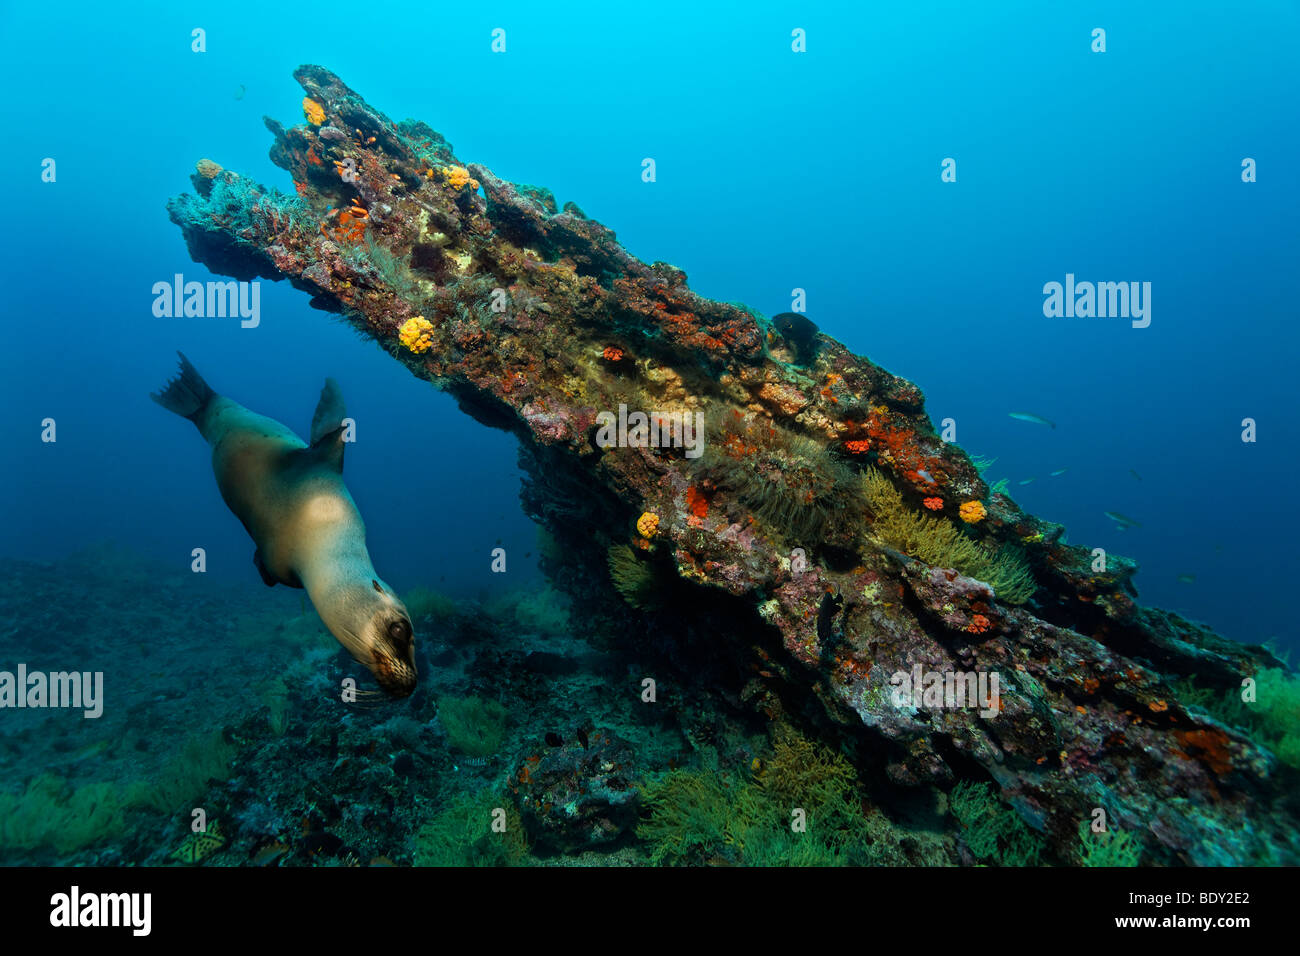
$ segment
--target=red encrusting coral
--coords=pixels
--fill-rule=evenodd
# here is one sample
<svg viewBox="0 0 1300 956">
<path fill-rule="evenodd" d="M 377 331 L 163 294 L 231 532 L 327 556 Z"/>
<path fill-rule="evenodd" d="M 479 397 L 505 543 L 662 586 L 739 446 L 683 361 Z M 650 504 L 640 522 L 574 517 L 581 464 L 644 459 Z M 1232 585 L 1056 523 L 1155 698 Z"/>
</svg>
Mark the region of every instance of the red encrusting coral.
<svg viewBox="0 0 1300 956">
<path fill-rule="evenodd" d="M 1179 754 L 1187 760 L 1198 760 L 1204 764 L 1218 777 L 1225 776 L 1233 770 L 1232 752 L 1229 746 L 1231 740 L 1223 731 L 1211 728 L 1196 728 L 1187 730 L 1174 730 L 1174 736 L 1182 743 L 1183 751 Z"/>
<path fill-rule="evenodd" d="M 708 516 L 709 498 L 697 485 L 690 485 L 686 491 L 686 497 L 689 514 L 698 519 L 703 519 Z"/>
</svg>

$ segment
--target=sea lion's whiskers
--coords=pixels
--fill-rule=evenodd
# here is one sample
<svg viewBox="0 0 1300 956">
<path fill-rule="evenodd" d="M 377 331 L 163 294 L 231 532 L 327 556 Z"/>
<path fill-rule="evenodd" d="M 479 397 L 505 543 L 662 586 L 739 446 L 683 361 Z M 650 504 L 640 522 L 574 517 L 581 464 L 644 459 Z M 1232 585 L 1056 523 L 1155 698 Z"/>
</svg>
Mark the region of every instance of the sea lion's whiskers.
<svg viewBox="0 0 1300 956">
<path fill-rule="evenodd" d="M 357 689 L 353 700 L 346 702 L 345 706 L 360 710 L 382 710 L 398 702 L 391 696 L 381 691 Z"/>
</svg>

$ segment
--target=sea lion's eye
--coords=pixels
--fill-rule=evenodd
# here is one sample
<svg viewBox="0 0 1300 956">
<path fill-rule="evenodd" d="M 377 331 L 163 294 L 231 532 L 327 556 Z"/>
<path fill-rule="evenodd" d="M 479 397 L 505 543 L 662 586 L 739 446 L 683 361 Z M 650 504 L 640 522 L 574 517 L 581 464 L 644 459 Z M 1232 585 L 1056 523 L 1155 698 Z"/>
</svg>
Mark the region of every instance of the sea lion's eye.
<svg viewBox="0 0 1300 956">
<path fill-rule="evenodd" d="M 410 640 L 410 627 L 405 621 L 397 620 L 390 623 L 388 630 L 389 636 L 395 641 L 403 643 Z"/>
</svg>

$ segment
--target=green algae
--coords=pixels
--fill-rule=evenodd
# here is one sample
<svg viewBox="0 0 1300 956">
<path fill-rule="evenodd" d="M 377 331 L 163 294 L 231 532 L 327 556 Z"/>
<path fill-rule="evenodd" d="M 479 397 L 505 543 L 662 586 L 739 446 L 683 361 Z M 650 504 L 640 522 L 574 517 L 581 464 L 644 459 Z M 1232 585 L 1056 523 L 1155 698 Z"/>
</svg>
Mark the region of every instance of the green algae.
<svg viewBox="0 0 1300 956">
<path fill-rule="evenodd" d="M 132 787 L 124 798 L 120 788 L 110 783 L 93 783 L 74 788 L 65 780 L 50 772 L 33 777 L 21 793 L 0 793 L 0 850 L 18 849 L 23 850 L 49 845 L 61 853 L 70 853 L 102 840 L 122 835 L 126 828 L 125 813 L 140 793 Z"/>
<path fill-rule="evenodd" d="M 891 548 L 919 559 L 932 566 L 954 568 L 963 574 L 989 584 L 999 601 L 1010 604 L 1022 604 L 1032 596 L 1037 586 L 1021 553 L 1011 545 L 993 548 L 972 539 L 947 519 L 915 512 L 906 506 L 900 493 L 882 472 L 869 468 L 863 475 L 863 491 L 874 518 L 869 532 Z"/>
<path fill-rule="evenodd" d="M 499 702 L 474 696 L 464 698 L 444 697 L 438 701 L 438 717 L 447 735 L 450 745 L 470 757 L 485 757 L 496 752 L 503 742 L 507 720 L 507 709 Z"/>
<path fill-rule="evenodd" d="M 630 547 L 624 544 L 617 544 L 607 550 L 607 562 L 612 583 L 625 602 L 637 609 L 648 609 L 657 605 L 658 579 L 652 567 L 637 557 Z"/>
<path fill-rule="evenodd" d="M 547 584 L 539 587 L 511 591 L 485 602 L 484 611 L 507 628 L 544 634 L 562 635 L 570 632 L 570 608 L 569 599 L 559 591 Z"/>
<path fill-rule="evenodd" d="M 210 732 L 198 732 L 187 740 L 180 753 L 167 763 L 155 778 L 140 785 L 140 802 L 156 810 L 169 813 L 191 808 L 189 804 L 203 794 L 212 781 L 221 781 L 229 778 L 237 749 L 225 739 L 224 732 L 219 728 Z"/>
<path fill-rule="evenodd" d="M 120 837 L 126 832 L 126 817 L 129 810 L 145 809 L 169 813 L 185 808 L 204 792 L 213 780 L 228 779 L 236 748 L 226 742 L 220 729 L 207 733 L 198 733 L 189 738 L 179 754 L 166 764 L 156 776 L 124 783 L 94 782 L 74 787 L 69 781 L 53 773 L 43 773 L 31 779 L 20 793 L 0 792 L 0 850 L 27 850 L 48 846 L 61 853 L 71 853 L 104 840 Z"/>
<path fill-rule="evenodd" d="M 511 802 L 489 789 L 457 798 L 425 824 L 415 835 L 414 864 L 423 867 L 479 867 L 518 866 L 528 859 L 529 846 L 521 818 Z"/>
<path fill-rule="evenodd" d="M 1194 678 L 1187 678 L 1173 685 L 1180 699 L 1203 709 L 1223 723 L 1245 731 L 1255 742 L 1271 751 L 1285 766 L 1300 770 L 1300 681 L 1282 668 L 1262 668 L 1253 675 L 1254 700 L 1248 700 L 1247 690 L 1232 688 L 1222 692 L 1196 686 Z"/>
<path fill-rule="evenodd" d="M 1013 809 L 1002 804 L 989 784 L 962 780 L 954 788 L 950 796 L 950 809 L 960 826 L 964 841 L 977 860 L 1003 866 L 1015 867 L 1037 865 L 1042 851 L 1042 842 Z"/>
<path fill-rule="evenodd" d="M 1141 854 L 1141 843 L 1131 834 L 1124 831 L 1109 830 L 1099 833 L 1092 831 L 1089 821 L 1081 821 L 1078 829 L 1080 844 L 1080 863 L 1086 867 L 1137 867 Z"/>
<path fill-rule="evenodd" d="M 951 862 L 942 836 L 901 827 L 864 798 L 854 769 L 843 756 L 786 729 L 779 732 L 771 754 L 751 780 L 712 770 L 675 770 L 643 787 L 643 804 L 648 814 L 636 834 L 647 845 L 650 861 L 657 865 L 828 866 L 891 865 L 944 865 Z"/>
<path fill-rule="evenodd" d="M 650 845 L 649 858 L 654 865 L 687 865 L 701 863 L 727 850 L 736 782 L 713 772 L 677 770 L 643 788 L 643 803 L 650 808 L 650 817 L 637 828 L 637 836 Z"/>
<path fill-rule="evenodd" d="M 436 621 L 450 617 L 456 612 L 456 602 L 450 597 L 440 592 L 421 586 L 412 589 L 402 596 L 402 600 L 412 621 L 418 623 L 427 617 Z"/>
</svg>

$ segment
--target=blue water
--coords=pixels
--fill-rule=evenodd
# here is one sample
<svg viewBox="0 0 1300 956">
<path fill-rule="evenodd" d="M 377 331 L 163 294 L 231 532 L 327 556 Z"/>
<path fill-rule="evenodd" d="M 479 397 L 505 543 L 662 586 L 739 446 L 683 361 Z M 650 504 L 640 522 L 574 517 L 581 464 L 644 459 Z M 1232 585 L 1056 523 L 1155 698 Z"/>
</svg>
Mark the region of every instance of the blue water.
<svg viewBox="0 0 1300 956">
<path fill-rule="evenodd" d="M 924 389 L 934 419 L 953 418 L 962 447 L 998 459 L 988 478 L 1006 478 L 1022 507 L 1068 526 L 1069 540 L 1136 558 L 1142 601 L 1176 609 L 1237 639 L 1295 644 L 1291 588 L 1296 536 L 1295 299 L 1289 283 L 1300 255 L 1300 187 L 1289 167 L 1298 151 L 1297 7 L 1273 2 L 1232 17 L 1211 3 L 1095 4 L 1085 11 L 1035 3 L 870 5 L 745 4 L 745 16 L 692 4 L 557 9 L 550 5 L 315 4 L 290 8 L 231 2 L 179 10 L 173 4 L 79 5 L 57 16 L 28 4 L 0 8 L 0 73 L 9 92 L 0 172 L 6 185 L 5 314 L 0 348 L 2 555 L 52 559 L 104 538 L 185 568 L 193 547 L 207 548 L 209 574 L 247 582 L 252 601 L 260 595 L 248 537 L 219 499 L 204 446 L 192 427 L 148 401 L 183 349 L 217 389 L 305 433 L 324 376 L 337 376 L 360 430 L 345 472 L 366 519 L 376 568 L 398 588 L 422 584 L 470 594 L 531 581 L 534 528 L 520 512 L 514 438 L 483 428 L 286 284 L 262 283 L 261 326 L 243 330 L 236 319 L 155 319 L 150 286 L 175 274 L 206 281 L 163 209 L 202 156 L 288 192 L 289 176 L 269 163 L 262 114 L 299 123 L 302 93 L 289 74 L 302 62 L 323 64 L 392 118 L 419 117 L 447 136 L 462 161 L 481 162 L 506 179 L 542 184 L 614 229 L 632 254 L 681 266 L 700 295 L 748 303 L 769 315 L 790 309 L 792 289 L 806 289 L 808 314 L 828 333 Z M 1152 323 L 1044 317 L 1042 286 L 1069 273 L 1083 280 L 1152 282 Z M 508 575 L 492 575 L 488 555 L 499 539 L 512 558 Z M 1055 430 L 1007 417 L 1017 410 L 1053 419 Z M 1105 511 L 1132 515 L 1142 526 L 1118 532 Z M 791 28 L 806 29 L 808 53 L 790 52 Z M 1242 157 L 1258 161 L 1258 183 L 1241 182 Z M 507 53 L 490 52 L 492 28 L 507 29 Z M 206 29 L 207 53 L 191 53 L 191 28 Z M 1107 29 L 1107 52 L 1089 51 L 1093 27 Z M 38 440 L 45 417 L 57 420 L 57 444 Z M 42 158 L 57 160 L 57 183 L 41 182 Z M 943 158 L 957 160 L 957 182 L 940 182 Z M 1257 443 L 1239 439 L 1245 417 L 1258 421 Z M 656 159 L 657 182 L 641 182 L 642 158 Z"/>
</svg>

